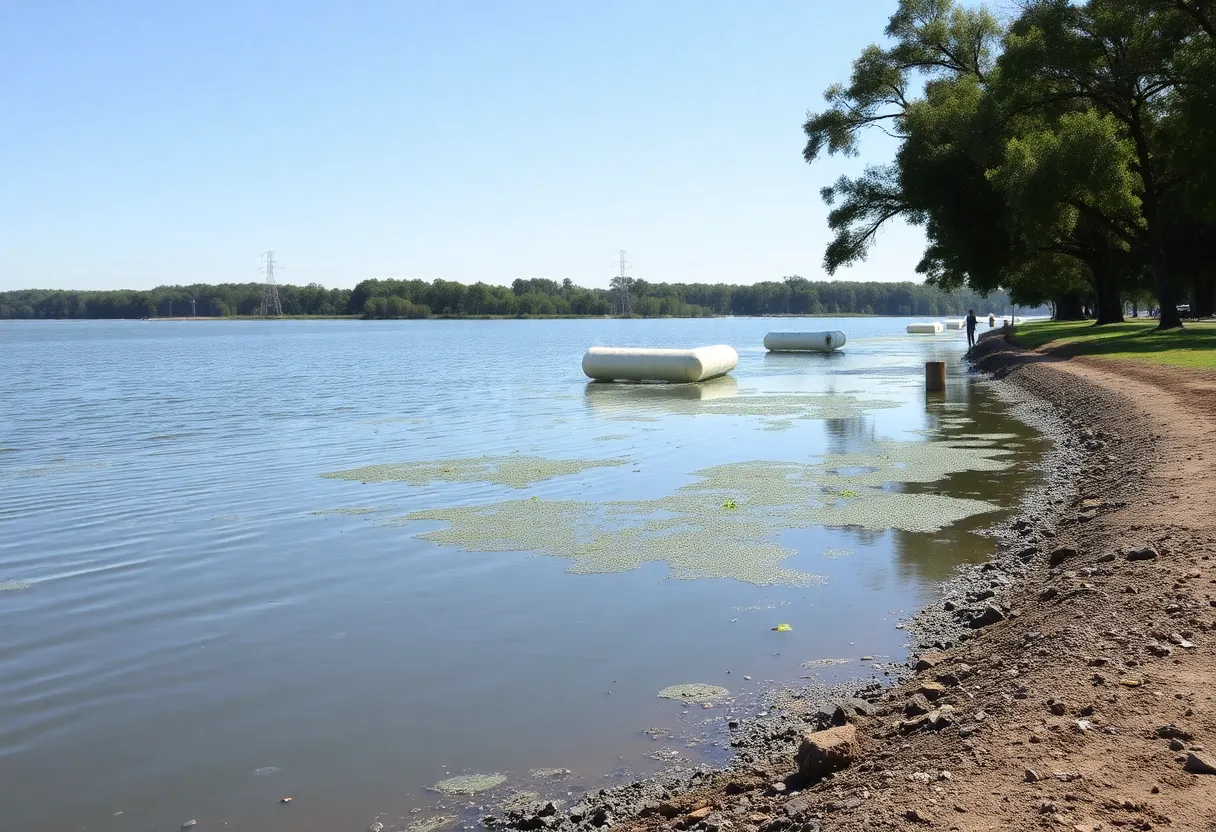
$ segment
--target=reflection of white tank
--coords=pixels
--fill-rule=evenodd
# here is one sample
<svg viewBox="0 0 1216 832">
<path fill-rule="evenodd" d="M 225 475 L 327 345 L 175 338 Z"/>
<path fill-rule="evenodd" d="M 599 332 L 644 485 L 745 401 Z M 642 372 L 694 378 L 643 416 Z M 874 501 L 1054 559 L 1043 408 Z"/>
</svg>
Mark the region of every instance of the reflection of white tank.
<svg viewBox="0 0 1216 832">
<path fill-rule="evenodd" d="M 582 358 L 582 370 L 589 377 L 598 381 L 626 380 L 631 381 L 663 381 L 683 383 L 700 381 L 722 375 L 734 369 L 738 362 L 737 352 L 729 345 L 717 345 L 684 350 L 666 349 L 591 347 Z"/>
<path fill-rule="evenodd" d="M 961 320 L 951 320 L 946 322 L 946 329 L 951 330 L 962 330 L 965 326 L 965 321 Z"/>
<path fill-rule="evenodd" d="M 770 332 L 764 337 L 763 344 L 768 351 L 775 352 L 804 351 L 830 352 L 844 346 L 846 341 L 845 333 L 839 331 L 826 331 L 822 332 Z"/>
<path fill-rule="evenodd" d="M 938 322 L 928 322 L 924 323 L 914 323 L 907 325 L 906 330 L 908 334 L 936 334 L 941 333 L 944 329 L 943 323 Z"/>
</svg>

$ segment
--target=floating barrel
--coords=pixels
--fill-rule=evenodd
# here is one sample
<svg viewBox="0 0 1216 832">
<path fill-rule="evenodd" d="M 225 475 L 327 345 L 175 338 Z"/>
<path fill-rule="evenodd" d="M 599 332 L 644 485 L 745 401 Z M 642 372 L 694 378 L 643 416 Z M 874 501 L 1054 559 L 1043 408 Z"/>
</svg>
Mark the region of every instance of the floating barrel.
<svg viewBox="0 0 1216 832">
<path fill-rule="evenodd" d="M 947 330 L 962 330 L 965 326 L 965 321 L 959 320 L 949 320 L 945 325 Z"/>
<path fill-rule="evenodd" d="M 771 332 L 766 334 L 763 341 L 764 346 L 768 351 L 775 352 L 808 351 L 829 352 L 843 347 L 846 341 L 845 333 L 838 331 L 825 331 L 823 332 Z"/>
<path fill-rule="evenodd" d="M 662 381 L 683 383 L 700 381 L 722 375 L 734 369 L 738 362 L 737 351 L 728 345 L 716 345 L 689 349 L 667 349 L 591 347 L 582 358 L 582 371 L 589 377 L 598 381 Z"/>
<path fill-rule="evenodd" d="M 909 324 L 906 328 L 907 333 L 912 334 L 936 334 L 941 333 L 944 329 L 943 323 L 937 322 L 928 322 L 926 323 L 915 323 Z"/>
</svg>

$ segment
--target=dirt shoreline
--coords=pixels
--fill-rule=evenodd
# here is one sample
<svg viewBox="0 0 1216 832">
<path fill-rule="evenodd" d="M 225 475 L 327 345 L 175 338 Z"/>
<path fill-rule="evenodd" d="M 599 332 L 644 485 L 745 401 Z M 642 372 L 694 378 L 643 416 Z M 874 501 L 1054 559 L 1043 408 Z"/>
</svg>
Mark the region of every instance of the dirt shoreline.
<svg viewBox="0 0 1216 832">
<path fill-rule="evenodd" d="M 589 794 L 571 808 L 546 803 L 517 809 L 486 824 L 522 830 L 703 830 L 707 832 L 852 832 L 888 829 L 1015 830 L 1216 829 L 1216 546 L 1216 483 L 1205 448 L 1216 438 L 1216 376 L 1027 352 L 988 336 L 972 355 L 976 367 L 1013 393 L 1027 418 L 1057 440 L 1044 486 L 1027 495 L 1019 514 L 998 531 L 998 552 L 989 563 L 962 570 L 945 588 L 942 600 L 926 609 L 908 626 L 923 659 L 895 686 L 872 686 L 827 706 L 806 697 L 789 701 L 768 717 L 731 725 L 735 760 L 724 770 L 673 775 Z M 813 747 L 848 765 L 823 777 Z M 794 758 L 801 742 L 806 748 L 805 776 Z"/>
</svg>

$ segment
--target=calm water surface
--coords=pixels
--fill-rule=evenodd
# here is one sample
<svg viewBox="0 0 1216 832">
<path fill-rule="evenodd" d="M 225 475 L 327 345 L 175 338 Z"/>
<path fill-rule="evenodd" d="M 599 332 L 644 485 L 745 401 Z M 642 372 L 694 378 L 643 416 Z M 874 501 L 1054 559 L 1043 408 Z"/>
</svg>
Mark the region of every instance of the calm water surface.
<svg viewBox="0 0 1216 832">
<path fill-rule="evenodd" d="M 570 574 L 568 561 L 524 552 L 477 552 L 415 537 L 442 524 L 393 521 L 412 511 L 528 498 L 597 501 L 664 498 L 709 466 L 758 460 L 808 462 L 819 454 L 864 450 L 875 438 L 926 443 L 973 433 L 1014 434 L 1005 471 L 963 472 L 906 490 L 984 499 L 1010 509 L 1030 482 L 1043 441 L 960 369 L 964 336 L 906 337 L 904 319 L 791 320 L 717 319 L 698 321 L 307 322 L 239 323 L 49 322 L 0 325 L 0 722 L 0 830 L 173 830 L 193 818 L 201 830 L 362 830 L 379 818 L 392 830 L 467 805 L 427 790 L 446 776 L 503 771 L 509 782 L 481 804 L 518 790 L 551 791 L 530 769 L 571 769 L 560 790 L 662 767 L 655 758 L 716 759 L 720 750 L 645 735 L 651 726 L 689 735 L 724 715 L 656 698 L 659 688 L 692 681 L 724 685 L 744 698 L 767 680 L 798 681 L 808 660 L 851 659 L 816 678 L 866 673 L 859 656 L 900 660 L 907 654 L 896 621 L 927 600 L 956 564 L 986 557 L 992 544 L 974 532 L 1002 516 L 984 513 L 932 534 L 817 527 L 782 533 L 778 542 L 796 552 L 783 566 L 827 579 L 808 586 L 760 586 L 731 579 L 670 580 L 663 562 L 607 574 Z M 589 388 L 578 364 L 589 344 L 685 346 L 728 342 L 741 354 L 732 382 L 658 396 Z M 319 476 L 364 465 L 514 454 L 552 458 L 627 461 L 512 489 L 490 483 L 362 483 Z M 899 404 L 821 419 L 697 413 L 701 398 L 775 393 L 833 393 Z M 841 356 L 767 356 L 759 346 L 766 330 L 845 329 L 850 342 Z M 944 400 L 923 393 L 923 361 L 951 360 L 951 382 Z"/>
</svg>

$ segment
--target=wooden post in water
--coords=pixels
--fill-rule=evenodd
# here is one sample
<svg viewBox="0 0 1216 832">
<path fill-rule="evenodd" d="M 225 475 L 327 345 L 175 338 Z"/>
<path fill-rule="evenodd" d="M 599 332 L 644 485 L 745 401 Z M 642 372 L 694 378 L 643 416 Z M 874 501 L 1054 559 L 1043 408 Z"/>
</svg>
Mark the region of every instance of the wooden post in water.
<svg viewBox="0 0 1216 832">
<path fill-rule="evenodd" d="M 925 369 L 926 392 L 944 392 L 946 387 L 946 366 L 945 362 L 937 361 L 926 362 Z"/>
</svg>

